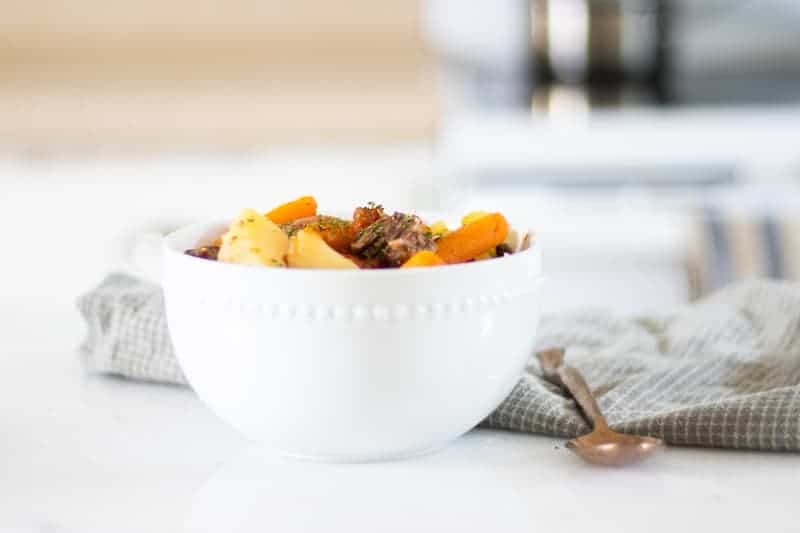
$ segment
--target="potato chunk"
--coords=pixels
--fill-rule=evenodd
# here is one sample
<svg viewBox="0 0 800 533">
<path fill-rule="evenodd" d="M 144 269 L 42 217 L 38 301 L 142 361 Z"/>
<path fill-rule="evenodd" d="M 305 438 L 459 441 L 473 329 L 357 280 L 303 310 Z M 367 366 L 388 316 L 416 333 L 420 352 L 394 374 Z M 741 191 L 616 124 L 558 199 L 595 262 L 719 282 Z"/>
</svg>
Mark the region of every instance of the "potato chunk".
<svg viewBox="0 0 800 533">
<path fill-rule="evenodd" d="M 409 268 L 428 267 L 446 265 L 446 264 L 436 253 L 427 250 L 418 252 L 403 264 L 401 268 Z"/>
<path fill-rule="evenodd" d="M 222 244 L 219 251 L 218 260 L 222 262 L 273 267 L 282 267 L 287 265 L 285 259 L 289 246 L 289 240 L 285 233 L 274 223 L 253 209 L 244 209 L 232 223 L 229 229 L 222 237 Z"/>
<path fill-rule="evenodd" d="M 289 240 L 289 250 L 287 256 L 287 262 L 290 268 L 343 269 L 357 269 L 358 267 L 354 262 L 337 252 L 327 244 L 320 234 L 310 228 L 305 228 L 296 232 Z"/>
</svg>

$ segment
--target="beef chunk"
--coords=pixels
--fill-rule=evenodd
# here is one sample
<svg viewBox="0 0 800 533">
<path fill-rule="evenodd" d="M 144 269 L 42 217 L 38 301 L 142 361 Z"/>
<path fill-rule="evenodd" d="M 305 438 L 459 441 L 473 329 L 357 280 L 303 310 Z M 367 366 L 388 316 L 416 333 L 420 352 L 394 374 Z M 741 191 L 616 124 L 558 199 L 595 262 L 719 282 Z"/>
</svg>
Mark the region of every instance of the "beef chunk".
<svg viewBox="0 0 800 533">
<path fill-rule="evenodd" d="M 220 248 L 217 246 L 205 246 L 197 248 L 186 250 L 185 254 L 191 256 L 209 260 L 217 260 Z"/>
<path fill-rule="evenodd" d="M 363 258 L 384 267 L 395 267 L 400 266 L 416 253 L 424 250 L 435 251 L 436 247 L 428 229 L 417 216 L 400 213 L 395 213 L 390 216 L 385 215 L 361 231 L 352 242 L 351 247 L 354 253 Z"/>
<path fill-rule="evenodd" d="M 496 257 L 502 257 L 505 255 L 509 255 L 513 254 L 513 250 L 507 243 L 502 243 L 496 246 L 495 253 Z"/>
<path fill-rule="evenodd" d="M 281 229 L 289 236 L 293 235 L 298 231 L 310 225 L 313 225 L 317 223 L 319 219 L 319 216 L 310 216 L 302 218 L 280 225 Z"/>
</svg>

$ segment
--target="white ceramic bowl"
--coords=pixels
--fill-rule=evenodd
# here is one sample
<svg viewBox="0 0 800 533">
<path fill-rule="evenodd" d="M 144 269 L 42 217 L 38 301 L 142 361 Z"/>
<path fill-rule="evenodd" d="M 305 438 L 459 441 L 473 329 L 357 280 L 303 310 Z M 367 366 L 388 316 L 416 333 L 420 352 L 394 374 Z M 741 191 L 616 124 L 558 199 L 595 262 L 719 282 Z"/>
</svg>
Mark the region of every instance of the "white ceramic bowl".
<svg viewBox="0 0 800 533">
<path fill-rule="evenodd" d="M 176 231 L 165 238 L 163 282 L 169 328 L 180 365 L 198 396 L 218 415 L 250 438 L 291 455 L 335 461 L 367 461 L 412 455 L 442 446 L 475 426 L 501 403 L 517 382 L 533 349 L 539 318 L 541 260 L 538 245 L 520 253 L 493 260 L 428 269 L 340 271 L 273 269 L 219 263 L 183 255 L 184 250 L 209 241 L 226 227 L 222 222 L 193 225 Z"/>
</svg>

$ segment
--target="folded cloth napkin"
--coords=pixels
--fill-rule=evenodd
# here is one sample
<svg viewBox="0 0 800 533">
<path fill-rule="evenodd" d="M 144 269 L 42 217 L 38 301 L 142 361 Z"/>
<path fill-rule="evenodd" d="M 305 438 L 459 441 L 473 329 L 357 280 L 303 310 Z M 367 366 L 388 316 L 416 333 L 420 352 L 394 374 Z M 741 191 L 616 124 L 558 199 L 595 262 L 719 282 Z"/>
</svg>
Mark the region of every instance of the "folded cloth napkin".
<svg viewBox="0 0 800 533">
<path fill-rule="evenodd" d="M 736 284 L 692 305 L 656 316 L 623 319 L 596 312 L 543 318 L 537 342 L 539 347 L 566 346 L 568 362 L 583 372 L 612 428 L 628 433 L 663 437 L 669 444 L 782 451 L 800 451 L 800 285 L 779 282 L 757 281 Z M 80 351 L 88 369 L 146 380 L 183 384 L 187 383 L 174 356 L 167 329 L 160 287 L 123 274 L 113 274 L 79 300 L 79 307 L 88 323 L 88 336 Z M 532 358 L 524 376 L 508 398 L 481 425 L 572 438 L 590 430 L 571 399 L 559 388 L 542 379 L 536 358 Z"/>
</svg>

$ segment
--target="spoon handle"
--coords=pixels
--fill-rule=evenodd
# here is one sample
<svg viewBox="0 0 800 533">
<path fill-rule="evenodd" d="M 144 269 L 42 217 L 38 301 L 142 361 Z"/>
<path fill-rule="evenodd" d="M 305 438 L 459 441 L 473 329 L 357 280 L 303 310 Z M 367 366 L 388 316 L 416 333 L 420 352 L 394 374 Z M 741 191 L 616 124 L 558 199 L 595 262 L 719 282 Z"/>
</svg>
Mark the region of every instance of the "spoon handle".
<svg viewBox="0 0 800 533">
<path fill-rule="evenodd" d="M 595 429 L 609 427 L 588 385 L 578 370 L 563 363 L 564 353 L 563 348 L 553 348 L 536 353 L 546 378 L 566 388 L 576 401 L 585 415 L 592 424 Z"/>
</svg>

